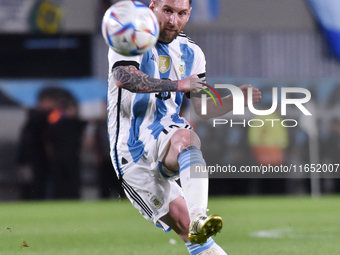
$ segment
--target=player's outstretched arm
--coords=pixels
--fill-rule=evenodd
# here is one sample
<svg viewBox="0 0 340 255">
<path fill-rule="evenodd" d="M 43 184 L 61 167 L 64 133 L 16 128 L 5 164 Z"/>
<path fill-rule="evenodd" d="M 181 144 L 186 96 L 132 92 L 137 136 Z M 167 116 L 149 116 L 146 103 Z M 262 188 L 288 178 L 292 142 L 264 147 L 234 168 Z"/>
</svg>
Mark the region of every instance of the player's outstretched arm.
<svg viewBox="0 0 340 255">
<path fill-rule="evenodd" d="M 177 91 L 185 93 L 190 91 L 190 78 L 197 78 L 196 74 L 185 79 L 178 81 L 174 81 L 154 78 L 146 74 L 139 70 L 135 66 L 131 65 L 129 66 L 118 66 L 113 69 L 113 77 L 117 87 L 126 89 L 131 92 L 138 93 L 166 92 L 171 91 Z"/>
<path fill-rule="evenodd" d="M 201 98 L 195 98 L 195 97 L 191 99 L 190 100 L 195 110 L 195 113 L 203 119 L 208 119 L 221 116 L 229 112 L 233 109 L 233 98 L 232 93 L 231 95 L 221 98 L 222 104 L 222 105 L 219 104 L 215 105 L 215 103 L 212 98 L 207 98 L 207 114 L 202 116 L 201 111 Z M 254 87 L 250 85 L 243 85 L 238 88 L 243 92 L 244 96 L 244 107 L 248 106 L 248 100 L 247 91 L 248 87 L 252 87 L 252 100 L 253 104 L 257 103 L 261 98 L 261 93 L 258 88 Z"/>
<path fill-rule="evenodd" d="M 113 69 L 113 77 L 117 87 L 125 89 L 135 93 L 145 93 L 158 92 L 173 91 L 177 91 L 178 87 L 178 81 L 164 80 L 154 78 L 146 74 L 139 70 L 135 66 L 129 65 L 131 66 L 118 66 Z"/>
</svg>

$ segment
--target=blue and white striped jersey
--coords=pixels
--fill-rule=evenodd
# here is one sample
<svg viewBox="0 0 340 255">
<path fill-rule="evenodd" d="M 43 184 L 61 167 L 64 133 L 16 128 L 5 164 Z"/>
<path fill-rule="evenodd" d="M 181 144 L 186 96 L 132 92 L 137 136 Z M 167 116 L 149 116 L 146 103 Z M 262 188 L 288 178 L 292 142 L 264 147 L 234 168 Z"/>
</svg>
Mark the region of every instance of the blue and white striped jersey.
<svg viewBox="0 0 340 255">
<path fill-rule="evenodd" d="M 116 171 L 120 175 L 129 170 L 123 167 L 127 162 L 132 162 L 136 163 L 148 150 L 146 143 L 151 140 L 157 140 L 165 126 L 178 123 L 187 123 L 185 119 L 179 117 L 179 113 L 183 98 L 183 93 L 179 92 L 147 93 L 133 93 L 127 90 L 118 88 L 113 81 L 112 72 L 113 67 L 123 65 L 133 65 L 143 72 L 155 78 L 164 79 L 179 80 L 187 77 L 193 74 L 197 74 L 201 77 L 205 77 L 205 58 L 201 49 L 188 37 L 182 33 L 169 44 L 164 44 L 158 43 L 148 52 L 143 55 L 131 57 L 122 56 L 110 49 L 108 57 L 109 61 L 108 114 L 108 124 L 109 136 L 111 147 L 111 155 L 114 160 L 114 164 Z"/>
</svg>

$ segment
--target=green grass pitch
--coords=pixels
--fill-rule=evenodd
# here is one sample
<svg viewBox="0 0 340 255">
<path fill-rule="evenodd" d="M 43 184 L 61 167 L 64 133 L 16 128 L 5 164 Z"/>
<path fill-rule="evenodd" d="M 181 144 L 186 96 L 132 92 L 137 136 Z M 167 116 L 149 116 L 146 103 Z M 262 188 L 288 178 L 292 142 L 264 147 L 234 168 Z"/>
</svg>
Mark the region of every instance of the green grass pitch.
<svg viewBox="0 0 340 255">
<path fill-rule="evenodd" d="M 34 254 L 49 255 L 106 255 L 110 254 L 119 255 L 171 255 L 188 254 L 185 246 L 173 231 L 167 234 L 144 219 L 127 200 L 117 201 L 118 200 L 106 201 L 87 202 L 75 201 L 43 202 L 17 202 L 0 204 L 0 255 Z M 282 254 L 301 255 L 340 254 L 340 196 L 330 196 L 317 199 L 306 197 L 222 197 L 210 198 L 209 203 L 210 213 L 218 213 L 224 218 L 224 227 L 222 232 L 215 237 L 216 242 L 230 255 L 278 255 Z M 21 247 L 24 242 L 30 247 Z"/>
</svg>

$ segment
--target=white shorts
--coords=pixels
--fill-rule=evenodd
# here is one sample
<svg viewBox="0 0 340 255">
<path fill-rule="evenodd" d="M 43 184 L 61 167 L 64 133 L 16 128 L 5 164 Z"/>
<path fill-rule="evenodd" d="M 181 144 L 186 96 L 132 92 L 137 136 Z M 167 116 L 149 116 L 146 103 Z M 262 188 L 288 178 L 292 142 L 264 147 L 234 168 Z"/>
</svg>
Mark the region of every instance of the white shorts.
<svg viewBox="0 0 340 255">
<path fill-rule="evenodd" d="M 152 222 L 157 226 L 162 228 L 166 232 L 171 231 L 170 227 L 160 220 L 160 218 L 169 212 L 169 203 L 178 197 L 183 196 L 182 189 L 177 183 L 178 173 L 170 177 L 164 173 L 165 168 L 161 163 L 166 153 L 171 136 L 179 129 L 193 129 L 187 122 L 183 124 L 173 124 L 172 127 L 165 127 L 166 132 L 163 132 L 156 141 L 152 139 L 146 144 L 145 143 L 146 152 L 137 163 L 128 164 L 128 168 L 124 172 L 122 184 L 123 187 L 127 196 L 136 209 L 141 213 L 144 218 Z"/>
</svg>

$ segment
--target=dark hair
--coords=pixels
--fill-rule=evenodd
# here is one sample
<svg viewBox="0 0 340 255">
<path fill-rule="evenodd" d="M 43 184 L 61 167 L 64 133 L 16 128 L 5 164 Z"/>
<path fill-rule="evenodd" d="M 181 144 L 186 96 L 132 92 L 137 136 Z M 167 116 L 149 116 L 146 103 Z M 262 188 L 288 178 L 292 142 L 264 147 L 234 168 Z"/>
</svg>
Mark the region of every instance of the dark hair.
<svg viewBox="0 0 340 255">
<path fill-rule="evenodd" d="M 191 7 L 192 1 L 192 0 L 189 0 L 189 4 Z"/>
</svg>

